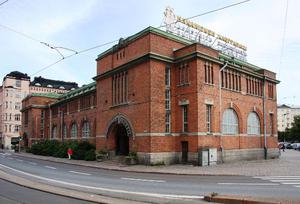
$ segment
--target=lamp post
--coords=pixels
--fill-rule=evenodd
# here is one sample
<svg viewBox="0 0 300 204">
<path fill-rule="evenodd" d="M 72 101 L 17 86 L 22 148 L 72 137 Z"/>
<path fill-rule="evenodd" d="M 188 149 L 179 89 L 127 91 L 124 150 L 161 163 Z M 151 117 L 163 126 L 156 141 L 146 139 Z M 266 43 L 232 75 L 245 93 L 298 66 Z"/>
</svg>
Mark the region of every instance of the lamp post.
<svg viewBox="0 0 300 204">
<path fill-rule="evenodd" d="M 224 155 L 222 139 L 222 122 L 221 118 L 222 106 L 222 91 L 221 93 L 222 88 L 221 73 L 226 67 L 227 67 L 228 63 L 227 61 L 221 68 L 219 71 L 219 122 L 220 138 L 221 154 L 222 164 L 223 162 L 223 155 Z"/>
</svg>

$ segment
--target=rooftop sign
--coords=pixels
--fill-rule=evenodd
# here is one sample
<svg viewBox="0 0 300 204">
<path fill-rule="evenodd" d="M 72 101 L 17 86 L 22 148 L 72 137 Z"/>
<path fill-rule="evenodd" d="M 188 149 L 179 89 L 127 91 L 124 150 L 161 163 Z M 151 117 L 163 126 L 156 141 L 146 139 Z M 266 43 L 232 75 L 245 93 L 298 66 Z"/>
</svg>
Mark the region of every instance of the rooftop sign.
<svg viewBox="0 0 300 204">
<path fill-rule="evenodd" d="M 247 47 L 237 42 L 222 35 L 218 34 L 213 31 L 184 18 L 180 16 L 175 15 L 173 8 L 167 7 L 164 13 L 164 22 L 167 32 L 186 38 L 186 39 L 198 42 L 201 44 L 211 47 L 223 53 L 232 57 L 237 58 L 241 60 L 246 61 L 247 53 L 246 55 Z"/>
</svg>

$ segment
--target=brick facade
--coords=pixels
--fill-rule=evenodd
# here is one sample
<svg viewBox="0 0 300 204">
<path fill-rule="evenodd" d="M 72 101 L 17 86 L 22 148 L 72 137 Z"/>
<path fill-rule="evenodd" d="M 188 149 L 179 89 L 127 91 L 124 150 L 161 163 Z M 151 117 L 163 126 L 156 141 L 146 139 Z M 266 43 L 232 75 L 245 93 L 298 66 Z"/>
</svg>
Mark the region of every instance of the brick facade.
<svg viewBox="0 0 300 204">
<path fill-rule="evenodd" d="M 230 161 L 244 159 L 262 158 L 264 154 L 264 123 L 266 127 L 267 145 L 269 157 L 277 157 L 277 123 L 276 86 L 278 82 L 274 73 L 251 64 L 230 58 L 210 48 L 149 27 L 142 31 L 126 39 L 121 39 L 118 44 L 97 57 L 97 74 L 93 91 L 88 93 L 95 96 L 96 104 L 85 110 L 78 109 L 76 113 L 65 113 L 64 122 L 69 126 L 74 122 L 81 125 L 83 121 L 89 121 L 92 130 L 89 140 L 96 143 L 97 150 L 108 149 L 112 155 L 126 155 L 131 151 L 137 152 L 141 163 L 174 163 L 186 160 L 192 162 L 198 160 L 198 151 L 204 148 L 218 148 L 218 161 Z M 222 121 L 223 115 L 226 110 L 233 110 L 237 117 L 237 132 L 233 134 L 224 133 L 221 127 L 222 122 L 226 126 L 226 122 Z M 46 112 L 54 111 L 58 112 L 64 106 L 69 107 L 72 100 L 79 100 L 85 97 L 85 93 L 75 90 L 78 94 L 65 99 L 59 99 L 48 108 Z M 49 124 L 59 126 L 61 122 L 59 117 L 50 117 L 49 112 L 46 119 Z M 250 113 L 255 113 L 258 119 L 257 124 L 251 126 L 248 118 Z M 23 104 L 33 101 L 34 97 L 24 99 Z M 170 77 L 166 78 L 166 68 L 170 70 Z M 256 134 L 250 133 L 249 128 L 254 128 Z M 209 119 L 207 110 L 208 104 L 211 112 Z M 36 115 L 35 109 L 31 108 L 31 115 Z M 166 122 L 170 116 L 170 124 L 167 129 Z M 187 145 L 187 152 L 183 151 L 183 145 Z M 221 67 L 225 70 L 219 75 Z M 28 129 L 28 135 L 34 135 Z M 23 113 L 28 109 L 26 104 Z M 186 114 L 182 113 L 185 106 Z M 219 84 L 223 86 L 220 92 Z M 263 118 L 266 114 L 266 124 Z M 50 138 L 50 132 L 46 137 Z M 67 129 L 68 135 L 71 130 Z M 171 83 L 165 81 L 169 79 Z M 228 127 L 233 127 L 230 123 Z"/>
</svg>

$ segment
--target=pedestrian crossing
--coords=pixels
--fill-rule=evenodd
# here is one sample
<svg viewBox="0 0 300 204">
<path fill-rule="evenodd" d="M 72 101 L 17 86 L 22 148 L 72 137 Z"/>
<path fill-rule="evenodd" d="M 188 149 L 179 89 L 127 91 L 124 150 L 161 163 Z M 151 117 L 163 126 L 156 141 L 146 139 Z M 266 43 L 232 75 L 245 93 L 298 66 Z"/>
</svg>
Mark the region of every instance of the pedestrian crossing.
<svg viewBox="0 0 300 204">
<path fill-rule="evenodd" d="M 255 178 L 260 179 L 265 181 L 269 181 L 275 183 L 279 183 L 285 185 L 292 185 L 293 187 L 300 188 L 300 176 L 258 176 L 256 177 L 252 177 Z"/>
</svg>

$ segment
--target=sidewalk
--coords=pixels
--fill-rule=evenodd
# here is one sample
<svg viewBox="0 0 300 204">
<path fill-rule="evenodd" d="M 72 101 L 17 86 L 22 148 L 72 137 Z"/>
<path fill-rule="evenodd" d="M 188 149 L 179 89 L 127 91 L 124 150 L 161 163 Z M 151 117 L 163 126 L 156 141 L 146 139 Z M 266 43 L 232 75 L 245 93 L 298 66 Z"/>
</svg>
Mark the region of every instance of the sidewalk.
<svg viewBox="0 0 300 204">
<path fill-rule="evenodd" d="M 300 151 L 290 150 L 286 150 L 285 152 L 281 152 L 281 156 L 279 159 L 263 160 L 245 161 L 234 163 L 221 164 L 213 166 L 207 166 L 203 167 L 188 165 L 177 164 L 173 165 L 165 166 L 153 166 L 137 165 L 129 166 L 121 164 L 116 162 L 110 161 L 96 162 L 98 161 L 67 160 L 68 159 L 34 155 L 27 153 L 13 153 L 13 154 L 21 156 L 50 161 L 92 167 L 104 169 L 113 170 L 133 172 L 154 173 L 171 174 L 194 175 L 234 175 L 257 176 L 299 176 L 300 174 L 299 168 L 300 164 Z"/>
</svg>

